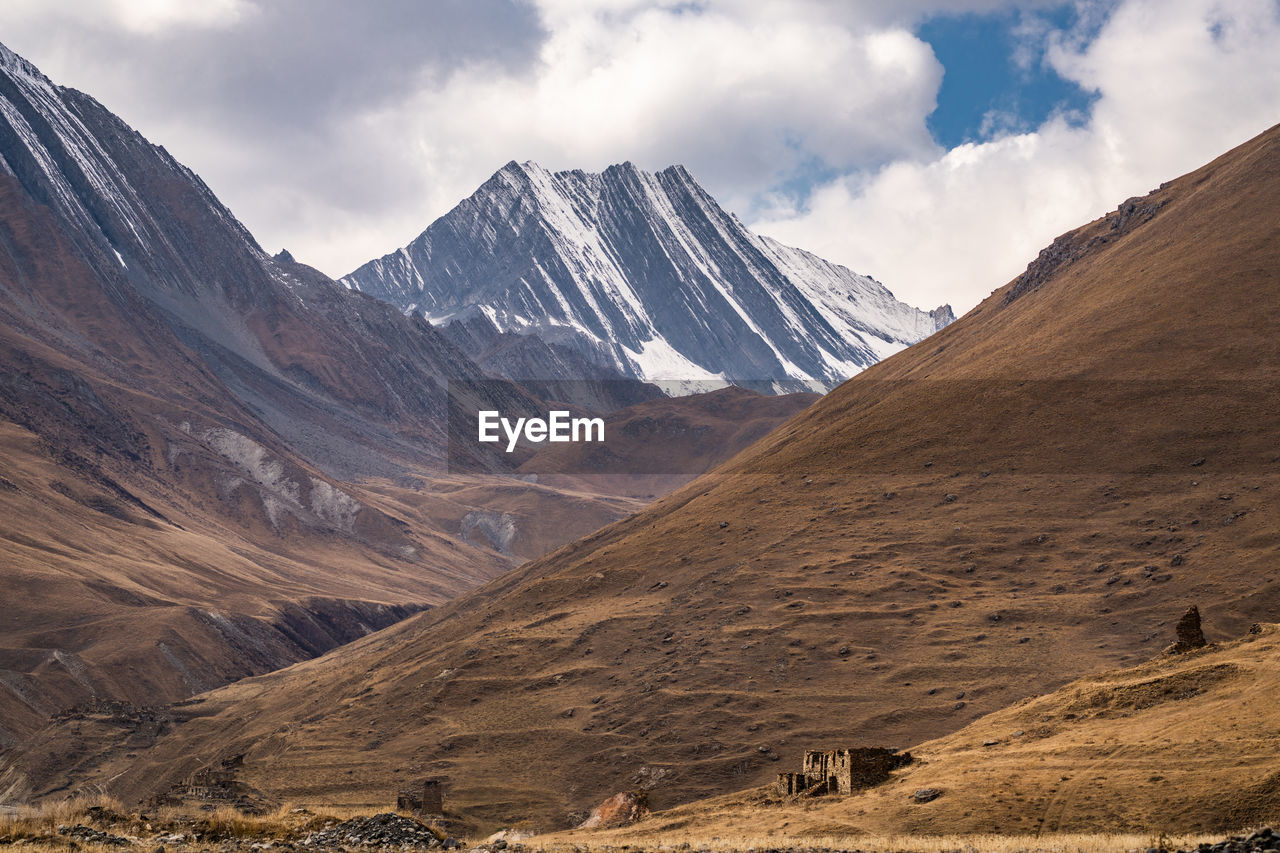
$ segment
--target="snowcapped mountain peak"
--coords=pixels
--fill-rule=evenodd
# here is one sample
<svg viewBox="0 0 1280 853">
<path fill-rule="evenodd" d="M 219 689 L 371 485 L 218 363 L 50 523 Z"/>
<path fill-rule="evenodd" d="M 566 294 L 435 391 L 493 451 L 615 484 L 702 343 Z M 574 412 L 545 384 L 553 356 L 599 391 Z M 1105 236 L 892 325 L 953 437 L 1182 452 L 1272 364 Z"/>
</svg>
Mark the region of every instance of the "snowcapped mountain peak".
<svg viewBox="0 0 1280 853">
<path fill-rule="evenodd" d="M 683 164 L 674 164 L 664 169 L 657 173 L 659 177 L 669 180 L 683 183 L 701 193 L 706 193 L 705 189 L 701 187 L 693 176 Z"/>
<path fill-rule="evenodd" d="M 950 311 L 923 312 L 899 302 L 879 283 L 810 254 L 749 232 L 737 218 L 721 208 L 681 164 L 650 174 L 627 161 L 595 174 L 578 170 L 552 172 L 531 161 L 512 161 L 406 247 L 367 264 L 344 278 L 343 283 L 411 310 L 411 305 L 435 322 L 484 314 L 502 331 L 538 334 L 549 342 L 572 345 L 591 360 L 632 377 L 655 381 L 716 379 L 783 390 L 804 387 L 829 388 L 876 361 L 928 335 L 952 319 Z"/>
<path fill-rule="evenodd" d="M 39 82 L 52 88 L 52 82 L 34 65 L 24 58 L 15 53 L 6 46 L 0 42 L 0 70 L 9 75 L 20 75 Z"/>
<path fill-rule="evenodd" d="M 530 174 L 548 171 L 532 160 L 521 162 L 512 160 L 495 173 L 494 178 L 506 180 L 522 181 L 527 180 Z"/>
</svg>

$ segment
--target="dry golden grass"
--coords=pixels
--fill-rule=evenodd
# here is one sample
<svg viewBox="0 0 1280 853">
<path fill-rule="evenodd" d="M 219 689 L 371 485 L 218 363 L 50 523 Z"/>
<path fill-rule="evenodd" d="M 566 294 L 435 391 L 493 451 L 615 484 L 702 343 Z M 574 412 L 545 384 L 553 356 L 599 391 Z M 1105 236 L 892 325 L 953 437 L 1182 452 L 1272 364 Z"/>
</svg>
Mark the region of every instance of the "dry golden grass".
<svg viewBox="0 0 1280 853">
<path fill-rule="evenodd" d="M 1158 834 L 1221 832 L 1280 821 L 1280 792 L 1276 784 L 1274 735 L 1280 720 L 1280 626 L 1266 624 L 1244 638 L 1182 655 L 1163 655 L 1137 666 L 1088 677 L 989 715 L 948 736 L 912 747 L 915 762 L 898 770 L 883 784 L 846 797 L 780 798 L 768 788 L 756 788 L 658 812 L 625 830 L 566 833 L 558 837 L 577 844 L 661 843 L 670 838 L 699 839 L 754 837 L 779 847 L 776 837 L 810 840 L 836 835 L 897 841 L 900 836 L 1050 838 L 1068 845 L 1078 832 L 1109 832 L 1130 837 Z M 914 802 L 913 793 L 927 787 L 942 793 L 929 803 Z"/>
<path fill-rule="evenodd" d="M 35 806 L 22 806 L 0 816 L 0 845 L 23 842 L 28 850 L 66 850 L 70 839 L 58 831 L 59 827 L 83 825 L 111 834 L 141 841 L 153 840 L 174 834 L 184 835 L 183 846 L 200 849 L 232 841 L 271 841 L 296 840 L 310 833 L 350 819 L 380 811 L 394 811 L 391 806 L 370 809 L 332 806 L 306 808 L 286 803 L 272 812 L 259 815 L 247 814 L 229 805 L 219 806 L 209 811 L 170 806 L 164 806 L 141 811 L 131 810 L 117 799 L 105 796 L 93 796 L 51 801 Z M 77 840 L 76 844 L 93 848 L 104 846 Z"/>
<path fill-rule="evenodd" d="M 108 810 L 114 813 L 124 814 L 125 810 L 118 800 L 104 796 L 52 801 L 34 806 L 18 806 L 11 812 L 0 813 L 0 836 L 14 839 L 32 837 L 52 831 L 59 825 L 83 821 L 90 808 L 96 807 Z"/>
<path fill-rule="evenodd" d="M 756 835 L 667 832 L 636 834 L 633 828 L 586 833 L 568 832 L 529 837 L 519 842 L 527 848 L 545 853 L 577 853 L 605 849 L 710 851 L 714 853 L 785 848 L 864 851 L 871 853 L 1035 853 L 1119 853 L 1154 847 L 1161 849 L 1187 849 L 1218 837 L 1205 835 L 1093 834 L 1001 835 L 996 834 L 938 835 L 838 835 L 773 833 Z M 180 808 L 163 807 L 143 813 L 129 812 L 125 805 L 110 797 L 101 796 L 53 801 L 37 807 L 19 807 L 14 814 L 0 815 L 0 846 L 17 842 L 30 853 L 67 853 L 70 840 L 56 831 L 59 826 L 80 824 L 145 842 L 176 833 L 188 836 L 181 846 L 194 851 L 224 849 L 227 842 L 291 841 L 335 823 L 379 811 L 391 810 L 328 806 L 303 809 L 289 803 L 266 815 L 248 815 L 228 806 L 193 814 Z M 119 851 L 116 847 L 76 841 L 81 849 Z"/>
<path fill-rule="evenodd" d="M 522 842 L 525 846 L 548 853 L 578 853 L 606 848 L 614 850 L 625 847 L 637 851 L 658 849 L 682 850 L 686 844 L 696 851 L 761 851 L 791 848 L 803 850 L 860 851 L 864 853 L 1010 853 L 1130 853 L 1151 848 L 1167 850 L 1194 849 L 1200 842 L 1220 840 L 1220 836 L 1081 833 L 1077 834 L 1019 835 L 974 834 L 970 835 L 847 835 L 817 836 L 759 835 L 689 836 L 677 834 L 635 837 L 623 832 L 598 838 L 567 834 L 531 838 Z"/>
</svg>

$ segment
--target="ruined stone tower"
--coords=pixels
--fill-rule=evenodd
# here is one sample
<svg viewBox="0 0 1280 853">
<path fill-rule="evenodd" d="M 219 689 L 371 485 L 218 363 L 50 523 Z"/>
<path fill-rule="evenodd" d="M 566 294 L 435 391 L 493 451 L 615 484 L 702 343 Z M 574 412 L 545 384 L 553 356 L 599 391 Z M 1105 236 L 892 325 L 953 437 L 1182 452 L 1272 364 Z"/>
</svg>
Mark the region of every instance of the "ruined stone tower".
<svg viewBox="0 0 1280 853">
<path fill-rule="evenodd" d="M 899 753 L 889 749 L 875 747 L 858 749 L 808 750 L 804 753 L 801 773 L 779 773 L 776 785 L 777 793 L 782 796 L 832 794 L 848 795 L 854 791 L 873 786 L 887 780 L 892 771 L 911 762 L 913 757 L 908 753 Z"/>
<path fill-rule="evenodd" d="M 1176 642 L 1167 649 L 1167 653 L 1184 653 L 1195 649 L 1204 647 L 1207 643 L 1202 630 L 1200 614 L 1197 605 L 1191 605 L 1178 622 L 1175 629 L 1176 635 Z"/>
<path fill-rule="evenodd" d="M 442 781 L 438 779 L 425 779 L 419 785 L 400 789 L 397 799 L 397 810 L 427 815 L 443 815 Z"/>
</svg>

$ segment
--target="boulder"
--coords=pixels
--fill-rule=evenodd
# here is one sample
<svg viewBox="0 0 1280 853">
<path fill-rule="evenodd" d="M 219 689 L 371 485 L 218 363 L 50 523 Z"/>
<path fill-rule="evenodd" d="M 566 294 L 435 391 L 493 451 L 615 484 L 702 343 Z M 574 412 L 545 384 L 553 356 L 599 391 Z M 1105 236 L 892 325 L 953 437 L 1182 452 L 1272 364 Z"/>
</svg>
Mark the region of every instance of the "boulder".
<svg viewBox="0 0 1280 853">
<path fill-rule="evenodd" d="M 593 809 L 587 819 L 579 825 L 580 829 L 624 827 L 631 825 L 649 814 L 646 795 L 642 792 L 621 792 L 610 797 Z"/>
</svg>

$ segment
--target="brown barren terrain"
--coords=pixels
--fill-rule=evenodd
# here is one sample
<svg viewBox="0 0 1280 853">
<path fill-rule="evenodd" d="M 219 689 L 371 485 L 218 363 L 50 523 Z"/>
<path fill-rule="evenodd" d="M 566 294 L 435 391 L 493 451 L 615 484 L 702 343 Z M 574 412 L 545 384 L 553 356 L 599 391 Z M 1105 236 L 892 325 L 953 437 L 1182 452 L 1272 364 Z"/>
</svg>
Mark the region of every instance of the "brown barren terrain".
<svg viewBox="0 0 1280 853">
<path fill-rule="evenodd" d="M 642 846 L 676 834 L 691 840 L 755 838 L 759 844 L 778 846 L 783 837 L 813 844 L 815 837 L 842 836 L 843 845 L 858 845 L 863 837 L 960 835 L 1055 836 L 1087 833 L 1134 834 L 1223 833 L 1280 820 L 1280 791 L 1275 750 L 1276 708 L 1280 693 L 1280 626 L 1268 625 L 1260 633 L 1181 655 L 1162 655 L 1137 666 L 1093 675 L 989 715 L 952 734 L 911 748 L 914 763 L 893 773 L 889 782 L 848 797 L 779 798 L 770 786 L 659 812 L 635 826 L 608 832 L 559 834 L 541 843 Z M 913 795 L 924 788 L 940 792 L 931 802 L 917 802 Z"/>
<path fill-rule="evenodd" d="M 558 550 L 469 594 L 319 659 L 213 691 L 168 712 L 164 730 L 145 751 L 129 752 L 130 725 L 101 715 L 75 721 L 82 748 L 73 750 L 67 724 L 49 729 L 6 770 L 36 797 L 73 785 L 142 800 L 229 756 L 244 754 L 239 779 L 269 796 L 302 801 L 382 803 L 401 781 L 425 775 L 444 777 L 451 806 L 495 827 L 518 819 L 544 830 L 568 825 L 613 791 L 641 787 L 657 808 L 766 783 L 808 747 L 909 746 L 960 731 L 984 715 L 1091 673 L 1151 660 L 1169 640 L 1173 621 L 1194 601 L 1204 612 L 1211 641 L 1237 637 L 1280 609 L 1275 560 L 1280 531 L 1280 391 L 1280 131 L 1273 129 L 1204 167 L 1060 239 L 1022 275 L 952 326 L 850 381 L 734 459 L 635 516 Z M 1009 831 L 1052 818 L 1053 792 L 1036 782 L 1011 809 Z M 1050 827 L 1111 822 L 1117 801 L 1074 798 Z M 1234 798 L 1206 799 L 1203 809 L 1180 823 L 1226 824 L 1241 818 Z M 1129 812 L 1137 820 L 1162 820 L 1160 787 L 1138 788 L 1153 800 Z M 1058 731 L 1065 761 L 1091 752 Z M 1275 702 L 1257 702 L 1250 713 L 1273 715 Z"/>
<path fill-rule="evenodd" d="M 427 322 L 345 288 L 287 255 L 269 257 L 198 177 L 83 93 L 56 86 L 30 64 L 0 46 L 0 535 L 0 582 L 6 610 L 0 620 L 0 750 L 13 750 L 50 718 L 84 705 L 159 705 L 317 655 L 457 595 L 516 565 L 632 512 L 648 499 L 523 482 L 506 469 L 464 477 L 445 474 L 449 379 L 485 385 L 483 404 L 529 411 L 545 404 L 515 383 L 492 379 Z M 725 423 L 721 459 L 746 445 L 735 423 Z M 0 781 L 0 801 L 23 798 L 28 788 Z"/>
</svg>

